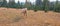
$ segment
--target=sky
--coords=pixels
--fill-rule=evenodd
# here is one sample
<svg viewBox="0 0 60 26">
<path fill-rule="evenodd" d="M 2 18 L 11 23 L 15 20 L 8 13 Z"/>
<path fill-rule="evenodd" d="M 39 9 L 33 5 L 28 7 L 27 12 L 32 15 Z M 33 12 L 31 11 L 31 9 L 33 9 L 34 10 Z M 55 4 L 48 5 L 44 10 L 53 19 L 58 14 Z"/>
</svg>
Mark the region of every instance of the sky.
<svg viewBox="0 0 60 26">
<path fill-rule="evenodd" d="M 35 2 L 37 0 L 30 0 L 31 3 Z M 20 0 L 18 1 L 22 2 L 25 2 L 25 0 Z M 48 0 L 51 2 L 56 1 L 56 0 Z M 14 1 L 17 2 L 18 0 L 16 0 Z M 6 1 L 9 2 L 9 0 Z M 60 0 L 58 0 L 59 2 Z"/>
</svg>

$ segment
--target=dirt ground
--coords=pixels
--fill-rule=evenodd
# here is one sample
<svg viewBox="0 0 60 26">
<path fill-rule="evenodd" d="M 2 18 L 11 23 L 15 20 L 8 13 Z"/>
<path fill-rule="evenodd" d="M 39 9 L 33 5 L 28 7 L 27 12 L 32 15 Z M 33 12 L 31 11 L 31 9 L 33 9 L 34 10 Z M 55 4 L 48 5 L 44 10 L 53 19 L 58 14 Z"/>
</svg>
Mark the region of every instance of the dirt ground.
<svg viewBox="0 0 60 26">
<path fill-rule="evenodd" d="M 10 8 L 9 9 L 5 8 L 0 8 L 0 26 L 60 26 L 60 13 L 55 13 L 57 12 L 50 11 L 46 13 L 43 11 L 39 11 L 35 12 L 32 10 L 28 10 L 27 12 L 27 16 L 25 16 L 21 13 L 21 9 L 16 9 L 12 8 L 14 9 Z"/>
</svg>

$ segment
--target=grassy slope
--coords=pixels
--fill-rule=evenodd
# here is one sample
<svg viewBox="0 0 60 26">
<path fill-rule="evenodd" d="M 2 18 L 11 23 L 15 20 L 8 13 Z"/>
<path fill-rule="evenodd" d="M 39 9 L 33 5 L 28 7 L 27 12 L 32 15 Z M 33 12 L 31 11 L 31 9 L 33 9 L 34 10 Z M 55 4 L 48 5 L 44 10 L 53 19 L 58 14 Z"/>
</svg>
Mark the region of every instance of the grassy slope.
<svg viewBox="0 0 60 26">
<path fill-rule="evenodd" d="M 53 12 L 49 11 L 48 13 L 44 13 L 44 11 L 41 11 L 35 12 L 31 10 L 29 11 L 28 9 L 27 13 L 27 17 L 22 15 L 21 12 L 21 10 L 11 9 L 12 8 L 8 9 L 2 8 L 4 9 L 0 8 L 0 26 L 49 26 L 47 25 L 56 26 L 60 26 L 60 20 L 59 22 L 60 18 L 60 13 Z M 21 20 L 20 20 L 17 22 L 16 22 L 12 19 L 17 18 L 19 17 L 23 19 Z"/>
</svg>

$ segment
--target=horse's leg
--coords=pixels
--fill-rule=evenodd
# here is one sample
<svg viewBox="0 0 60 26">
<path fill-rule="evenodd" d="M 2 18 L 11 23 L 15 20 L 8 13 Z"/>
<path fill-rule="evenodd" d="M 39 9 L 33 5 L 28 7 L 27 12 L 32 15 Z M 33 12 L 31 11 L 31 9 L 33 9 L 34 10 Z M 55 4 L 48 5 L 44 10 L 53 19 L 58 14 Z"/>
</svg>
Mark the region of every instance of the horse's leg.
<svg viewBox="0 0 60 26">
<path fill-rule="evenodd" d="M 24 12 L 24 16 L 27 16 L 27 12 Z"/>
</svg>

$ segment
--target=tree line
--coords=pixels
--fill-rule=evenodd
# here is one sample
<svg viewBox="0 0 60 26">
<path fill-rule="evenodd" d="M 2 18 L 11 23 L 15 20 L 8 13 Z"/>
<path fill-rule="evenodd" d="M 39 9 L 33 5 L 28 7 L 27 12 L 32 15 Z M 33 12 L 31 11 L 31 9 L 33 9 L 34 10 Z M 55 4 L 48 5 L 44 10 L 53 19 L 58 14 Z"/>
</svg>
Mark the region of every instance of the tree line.
<svg viewBox="0 0 60 26">
<path fill-rule="evenodd" d="M 50 0 L 42 0 L 44 1 L 40 3 L 43 5 L 39 5 L 33 4 L 30 2 L 26 2 L 25 4 L 18 1 L 18 3 L 12 2 L 7 3 L 7 1 L 5 0 L 4 1 L 0 3 L 0 7 L 1 7 L 14 8 L 19 9 L 24 8 L 28 8 L 28 10 L 34 10 L 35 11 L 42 10 L 46 12 L 50 11 L 59 12 L 60 12 L 60 2 L 57 0 L 56 1 L 56 3 L 55 1 L 53 5 L 53 3 L 51 4 L 52 3 L 48 1 Z"/>
</svg>

